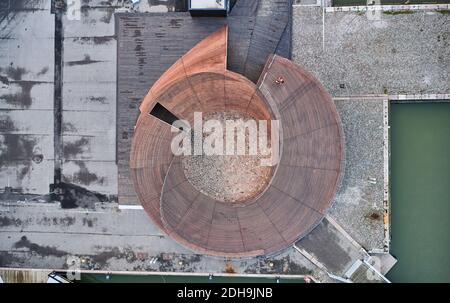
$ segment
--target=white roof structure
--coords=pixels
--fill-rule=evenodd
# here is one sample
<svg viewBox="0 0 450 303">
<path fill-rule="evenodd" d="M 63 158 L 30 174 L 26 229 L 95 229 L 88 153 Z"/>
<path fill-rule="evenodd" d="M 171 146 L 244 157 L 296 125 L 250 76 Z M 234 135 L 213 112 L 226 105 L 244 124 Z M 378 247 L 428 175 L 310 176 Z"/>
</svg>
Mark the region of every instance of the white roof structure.
<svg viewBox="0 0 450 303">
<path fill-rule="evenodd" d="M 224 0 L 191 0 L 190 3 L 190 8 L 193 9 L 226 9 L 226 1 Z"/>
</svg>

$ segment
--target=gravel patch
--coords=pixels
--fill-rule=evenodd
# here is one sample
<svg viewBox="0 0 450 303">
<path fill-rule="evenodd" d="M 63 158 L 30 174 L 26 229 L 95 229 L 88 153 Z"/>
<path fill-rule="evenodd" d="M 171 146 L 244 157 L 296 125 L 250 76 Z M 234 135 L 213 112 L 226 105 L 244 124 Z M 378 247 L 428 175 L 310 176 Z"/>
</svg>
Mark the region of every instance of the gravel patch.
<svg viewBox="0 0 450 303">
<path fill-rule="evenodd" d="M 242 203 L 251 200 L 263 191 L 266 187 L 272 175 L 273 169 L 267 166 L 261 166 L 260 161 L 264 156 L 258 153 L 255 155 L 249 155 L 249 135 L 246 131 L 246 146 L 245 155 L 200 155 L 186 156 L 182 157 L 182 163 L 185 175 L 188 180 L 198 191 L 219 201 L 230 203 Z M 204 122 L 211 119 L 215 119 L 221 123 L 225 131 L 225 120 L 232 120 L 236 121 L 240 119 L 244 121 L 252 118 L 240 113 L 213 113 L 203 116 Z M 224 133 L 224 146 L 228 143 Z M 203 135 L 205 140 L 207 135 Z"/>
<path fill-rule="evenodd" d="M 384 236 L 383 209 L 383 167 L 384 163 L 383 148 L 383 101 L 370 99 L 361 100 L 354 99 L 350 100 L 339 100 L 335 102 L 341 117 L 345 138 L 346 155 L 343 175 L 341 184 L 329 213 L 353 238 L 367 250 L 382 249 Z"/>
</svg>

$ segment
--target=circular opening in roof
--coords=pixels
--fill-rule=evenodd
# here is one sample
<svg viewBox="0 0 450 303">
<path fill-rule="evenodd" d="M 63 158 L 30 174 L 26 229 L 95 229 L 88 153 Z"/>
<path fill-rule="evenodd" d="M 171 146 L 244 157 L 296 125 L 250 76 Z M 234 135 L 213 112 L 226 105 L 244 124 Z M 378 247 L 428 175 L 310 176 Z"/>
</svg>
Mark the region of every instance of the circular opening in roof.
<svg viewBox="0 0 450 303">
<path fill-rule="evenodd" d="M 226 149 L 230 142 L 229 132 L 232 131 L 233 143 L 236 151 L 239 144 L 238 133 L 235 129 L 227 128 L 227 122 L 243 122 L 254 121 L 257 125 L 258 121 L 249 115 L 244 113 L 234 112 L 216 112 L 203 115 L 203 123 L 214 120 L 222 125 L 222 135 L 216 139 L 223 139 L 220 144 L 213 140 L 212 147 L 216 144 L 222 145 L 224 151 L 222 155 L 207 155 L 204 153 L 201 155 L 183 156 L 181 161 L 184 173 L 187 179 L 195 189 L 217 201 L 226 203 L 240 205 L 251 201 L 264 191 L 270 181 L 273 174 L 274 166 L 261 166 L 261 159 L 267 158 L 258 146 L 258 138 L 252 134 L 247 127 L 245 130 L 245 141 L 244 154 L 236 152 L 233 154 L 226 153 Z M 211 133 L 203 133 L 203 142 L 206 142 L 207 138 Z M 257 146 L 256 151 L 250 146 Z"/>
</svg>

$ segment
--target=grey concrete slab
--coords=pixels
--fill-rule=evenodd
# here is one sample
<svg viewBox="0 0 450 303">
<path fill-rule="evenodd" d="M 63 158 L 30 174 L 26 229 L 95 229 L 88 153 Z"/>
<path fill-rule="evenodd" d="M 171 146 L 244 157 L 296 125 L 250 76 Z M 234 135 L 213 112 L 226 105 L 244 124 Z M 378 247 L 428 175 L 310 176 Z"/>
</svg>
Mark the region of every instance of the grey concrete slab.
<svg viewBox="0 0 450 303">
<path fill-rule="evenodd" d="M 23 72 L 20 74 L 21 80 L 49 83 L 47 82 L 53 82 L 54 72 L 52 67 L 54 62 L 54 47 L 52 37 L 34 37 L 32 33 L 19 37 L 4 39 L 0 39 L 0 68 L 2 69 L 2 73 L 6 73 L 10 70 L 21 68 Z M 51 26 L 50 20 L 49 23 L 43 22 L 42 26 Z M 10 56 L 14 56 L 13 60 Z M 29 54 L 31 50 L 32 55 Z"/>
<path fill-rule="evenodd" d="M 358 268 L 352 275 L 350 278 L 354 283 L 386 283 L 384 279 L 376 272 L 365 263 L 362 263 Z"/>
<path fill-rule="evenodd" d="M 82 85 L 87 82 L 98 82 L 115 83 L 115 61 L 107 61 L 99 55 L 94 55 L 90 54 L 85 51 L 81 51 L 75 60 L 67 61 L 64 62 L 64 83 L 72 83 L 77 82 Z"/>
<path fill-rule="evenodd" d="M 2 163 L 2 165 L 7 164 L 8 160 L 15 161 L 32 161 L 33 155 L 41 154 L 45 160 L 53 159 L 53 137 L 48 135 L 17 134 L 0 134 L 0 138 L 2 155 L 2 160 L 6 157 L 6 161 Z"/>
<path fill-rule="evenodd" d="M 380 20 L 369 18 L 364 13 L 352 12 L 324 13 L 324 50 L 322 43 L 322 9 L 318 7 L 294 7 L 293 16 L 293 59 L 315 74 L 333 96 L 374 94 L 421 93 L 446 93 L 450 91 L 450 75 L 448 71 L 450 64 L 450 55 L 449 38 L 450 16 L 433 11 L 418 11 L 408 14 L 389 15 L 380 12 Z"/>
<path fill-rule="evenodd" d="M 64 42 L 64 61 L 68 66 L 75 65 L 86 65 L 90 62 L 77 62 L 80 58 L 80 54 L 85 54 L 90 56 L 92 61 L 98 60 L 102 62 L 116 61 L 116 54 L 115 50 L 116 46 L 116 42 L 114 36 L 100 37 L 94 37 L 90 35 L 86 37 L 66 38 Z"/>
<path fill-rule="evenodd" d="M 80 89 L 81 84 L 76 82 L 65 82 L 63 86 L 63 100 L 70 100 L 70 102 L 64 102 L 64 111 L 78 111 L 95 112 L 102 113 L 100 112 L 109 113 L 106 115 L 110 118 L 115 111 L 116 105 L 116 86 L 115 82 L 107 82 L 103 83 L 91 82 L 86 82 L 82 84 L 82 89 Z"/>
<path fill-rule="evenodd" d="M 52 39 L 54 34 L 54 27 L 52 22 L 54 18 L 54 16 L 50 14 L 50 1 L 44 0 L 47 5 L 39 9 L 30 8 L 28 9 L 14 9 L 1 11 L 0 27 L 1 29 L 0 39 L 16 39 L 27 35 L 37 39 L 46 39 L 44 38 Z"/>
<path fill-rule="evenodd" d="M 14 190 L 27 194 L 44 194 L 49 192 L 49 184 L 53 177 L 53 114 L 54 28 L 54 17 L 50 12 L 50 1 L 33 0 L 35 1 L 9 1 L 10 7 L 0 11 L 0 188 L 11 186 Z"/>
<path fill-rule="evenodd" d="M 155 236 L 165 236 L 156 227 L 152 225 L 150 220 L 144 211 L 134 210 L 120 210 L 115 207 L 107 206 L 102 207 L 101 204 L 95 211 L 78 209 L 68 210 L 59 208 L 57 204 L 49 203 L 31 203 L 27 204 L 4 204 L 0 206 L 1 217 L 3 218 L 8 215 L 8 220 L 2 219 L 2 232 L 12 231 L 35 232 L 33 233 L 46 232 L 60 234 L 67 232 L 73 233 L 75 231 L 80 234 L 118 235 L 125 235 L 144 236 L 148 237 Z"/>
<path fill-rule="evenodd" d="M 66 160 L 63 164 L 63 181 L 81 186 L 95 192 L 98 192 L 107 195 L 117 195 L 117 184 L 118 180 L 117 175 L 117 167 L 114 161 L 76 160 Z"/>
<path fill-rule="evenodd" d="M 0 86 L 0 109 L 10 109 L 31 110 L 35 110 L 36 115 L 45 110 L 49 111 L 53 111 L 53 83 L 44 83 L 24 80 L 12 81 L 8 80 L 9 84 Z"/>
<path fill-rule="evenodd" d="M 63 108 L 62 119 L 62 129 L 63 155 L 62 176 L 63 180 L 106 195 L 117 195 L 116 135 L 116 39 L 114 29 L 114 10 L 119 7 L 118 1 L 84 1 L 79 20 L 73 20 L 67 15 L 63 16 L 64 37 L 63 48 L 63 71 L 62 104 Z"/>
<path fill-rule="evenodd" d="M 29 76 L 39 74 L 39 80 L 53 80 L 51 77 L 53 70 L 49 69 L 49 73 L 39 73 L 44 66 L 42 64 L 53 62 L 53 52 L 54 22 L 54 17 L 50 15 L 49 7 L 45 9 L 16 10 L 14 9 L 1 11 L 0 16 L 0 48 L 3 52 L 0 52 L 0 66 L 4 68 L 22 66 L 27 68 L 22 75 L 22 80 L 38 80 L 35 78 L 29 78 Z M 12 66 L 10 57 L 14 53 L 14 61 Z M 33 56 L 30 56 L 30 51 L 33 51 Z M 37 63 L 35 59 L 40 59 Z M 47 74 L 47 78 L 43 77 Z"/>
<path fill-rule="evenodd" d="M 54 157 L 53 144 L 53 112 L 48 110 L 22 110 L 0 110 L 0 175 L 0 187 L 10 186 L 16 189 L 20 189 L 23 193 L 40 194 L 47 193 L 53 176 L 53 161 Z M 37 164 L 32 158 L 36 156 L 41 158 L 36 161 L 43 161 Z"/>
<path fill-rule="evenodd" d="M 51 135 L 53 132 L 53 112 L 48 110 L 18 110 L 0 109 L 0 134 L 8 134 Z M 51 154 L 54 150 L 49 151 Z"/>
<path fill-rule="evenodd" d="M 111 142 L 110 138 L 100 135 L 96 136 L 84 135 L 64 135 L 63 138 L 63 154 L 65 160 L 84 160 L 107 161 L 115 161 L 115 147 L 114 142 Z"/>
<path fill-rule="evenodd" d="M 67 135 L 72 133 L 77 135 L 86 136 L 99 136 L 110 142 L 112 148 L 111 153 L 113 156 L 111 158 L 105 155 L 104 160 L 114 160 L 115 150 L 114 152 L 115 138 L 115 120 L 109 112 L 97 111 L 91 111 L 87 109 L 83 109 L 81 110 L 75 110 L 63 111 L 64 121 L 64 125 L 63 134 Z"/>
<path fill-rule="evenodd" d="M 379 253 L 375 254 L 371 254 L 371 259 L 367 261 L 370 264 L 380 272 L 381 274 L 386 275 L 394 266 L 397 262 L 397 259 L 389 253 Z"/>
<path fill-rule="evenodd" d="M 80 20 L 70 20 L 66 14 L 63 18 L 64 30 L 63 35 L 68 38 L 75 37 L 95 37 L 114 36 L 114 7 L 94 7 L 92 8 L 87 8 L 81 12 Z"/>
<path fill-rule="evenodd" d="M 342 277 L 344 274 L 352 265 L 356 261 L 364 258 L 364 255 L 359 248 L 356 246 L 337 229 L 325 219 L 315 228 L 315 229 L 302 239 L 296 243 L 296 246 L 307 251 L 311 255 L 326 267 L 328 272 Z"/>
<path fill-rule="evenodd" d="M 49 8 L 34 1 L 35 5 L 28 3 L 31 9 L 36 6 L 46 8 L 28 11 L 18 10 L 2 11 L 0 15 L 0 74 L 1 78 L 0 85 L 0 108 L 52 109 L 53 97 L 53 76 L 54 18 L 50 13 Z"/>
</svg>

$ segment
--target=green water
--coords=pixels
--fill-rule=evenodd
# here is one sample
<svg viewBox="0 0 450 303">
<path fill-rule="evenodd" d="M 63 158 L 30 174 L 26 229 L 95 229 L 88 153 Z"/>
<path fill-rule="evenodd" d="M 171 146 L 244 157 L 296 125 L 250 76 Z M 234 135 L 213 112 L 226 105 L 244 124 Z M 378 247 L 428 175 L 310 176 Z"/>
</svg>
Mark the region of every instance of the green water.
<svg viewBox="0 0 450 303">
<path fill-rule="evenodd" d="M 211 279 L 208 277 L 193 276 L 189 277 L 184 276 L 144 275 L 110 275 L 107 279 L 107 275 L 103 274 L 82 274 L 80 283 L 277 283 L 276 279 L 266 278 L 255 278 L 233 277 L 214 277 Z M 304 279 L 280 279 L 278 283 L 304 283 Z"/>
<path fill-rule="evenodd" d="M 392 270 L 387 277 L 394 282 L 450 282 L 450 127 L 450 103 L 426 103 L 424 104 L 391 104 L 391 111 L 391 209 L 392 238 L 391 247 L 391 253 L 399 260 Z"/>
</svg>

